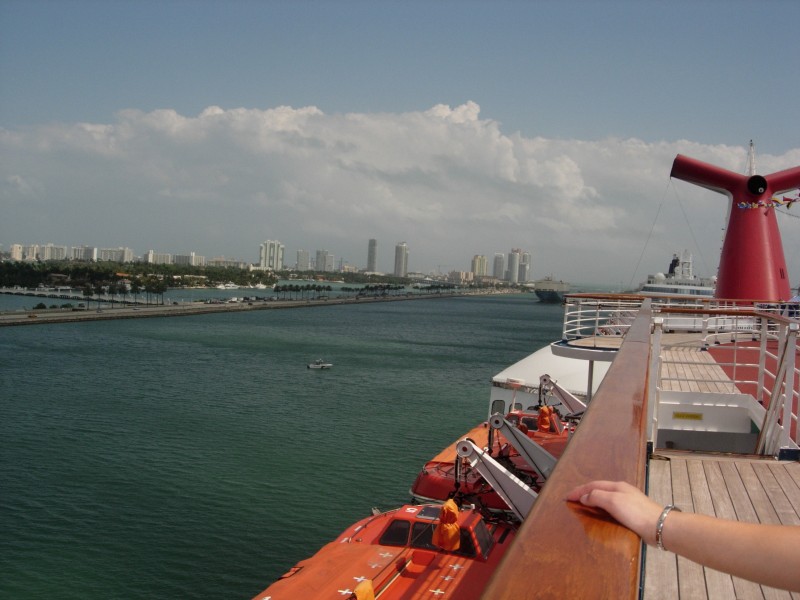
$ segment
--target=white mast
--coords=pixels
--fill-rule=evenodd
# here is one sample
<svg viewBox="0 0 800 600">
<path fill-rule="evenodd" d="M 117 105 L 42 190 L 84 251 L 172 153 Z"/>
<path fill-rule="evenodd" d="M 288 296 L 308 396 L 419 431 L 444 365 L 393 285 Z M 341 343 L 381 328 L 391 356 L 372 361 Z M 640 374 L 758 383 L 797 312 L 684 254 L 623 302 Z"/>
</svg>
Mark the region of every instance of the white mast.
<svg viewBox="0 0 800 600">
<path fill-rule="evenodd" d="M 755 155 L 754 144 L 752 140 L 750 140 L 746 171 L 746 175 L 751 176 L 756 175 L 756 170 Z"/>
</svg>

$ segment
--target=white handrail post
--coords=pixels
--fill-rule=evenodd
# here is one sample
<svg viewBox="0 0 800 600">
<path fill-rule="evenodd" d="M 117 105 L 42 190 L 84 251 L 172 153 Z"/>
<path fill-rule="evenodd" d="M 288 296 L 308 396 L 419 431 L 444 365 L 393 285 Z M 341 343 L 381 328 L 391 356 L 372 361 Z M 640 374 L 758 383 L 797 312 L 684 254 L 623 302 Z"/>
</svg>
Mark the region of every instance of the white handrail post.
<svg viewBox="0 0 800 600">
<path fill-rule="evenodd" d="M 756 399 L 763 407 L 764 399 L 764 385 L 766 362 L 767 343 L 768 339 L 769 321 L 768 319 L 761 318 L 760 337 L 761 335 L 760 344 L 757 392 Z"/>
<path fill-rule="evenodd" d="M 652 442 L 652 447 L 656 448 L 657 443 L 658 425 L 658 386 L 660 379 L 661 355 L 661 343 L 664 319 L 661 315 L 653 318 L 653 339 L 651 347 L 648 381 L 647 406 L 647 422 L 650 429 L 649 437 Z"/>
<path fill-rule="evenodd" d="M 786 343 L 789 349 L 785 356 L 786 363 L 784 389 L 784 402 L 782 419 L 783 431 L 780 448 L 788 448 L 790 445 L 790 435 L 792 419 L 792 409 L 794 405 L 793 398 L 794 392 L 793 387 L 794 383 L 796 356 L 797 338 L 800 327 L 799 323 L 794 322 L 787 325 L 786 332 Z"/>
<path fill-rule="evenodd" d="M 571 313 L 571 309 L 570 311 L 572 305 L 569 300 L 564 304 L 565 317 L 563 321 L 562 334 L 562 340 L 567 340 L 568 338 L 567 333 L 569 325 L 569 320 Z M 578 311 L 580 311 L 580 304 L 581 302 L 579 298 L 577 302 L 578 307 Z"/>
</svg>

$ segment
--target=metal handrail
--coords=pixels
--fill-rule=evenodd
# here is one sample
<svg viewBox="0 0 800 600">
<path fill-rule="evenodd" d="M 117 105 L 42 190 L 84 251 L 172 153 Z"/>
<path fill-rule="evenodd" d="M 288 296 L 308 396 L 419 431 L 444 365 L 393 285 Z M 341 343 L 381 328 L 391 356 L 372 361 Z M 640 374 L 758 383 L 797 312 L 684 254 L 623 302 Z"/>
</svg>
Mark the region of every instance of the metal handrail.
<svg viewBox="0 0 800 600">
<path fill-rule="evenodd" d="M 623 337 L 635 319 L 646 296 L 627 294 L 619 295 L 582 293 L 565 295 L 562 340 L 568 341 L 589 338 L 601 338 L 606 336 Z M 750 301 L 738 302 L 726 300 L 680 296 L 666 296 L 650 299 L 654 312 L 670 313 L 665 319 L 664 326 L 666 331 L 686 331 L 715 330 L 719 332 L 740 330 L 751 331 L 737 316 L 747 312 L 753 313 L 754 302 Z M 780 312 L 780 305 L 758 305 L 767 307 L 773 312 Z"/>
<path fill-rule="evenodd" d="M 664 342 L 662 334 L 668 314 L 693 315 L 694 311 L 685 308 L 663 309 L 654 321 L 653 354 L 659 358 L 654 370 L 658 384 L 651 385 L 650 397 L 652 401 L 651 414 L 652 437 L 655 438 L 658 394 L 664 383 L 677 380 L 698 383 L 716 384 L 728 388 L 728 394 L 751 394 L 756 401 L 767 409 L 760 431 L 756 452 L 776 456 L 781 449 L 798 447 L 800 440 L 798 433 L 798 416 L 800 367 L 797 363 L 797 332 L 800 322 L 775 314 L 751 309 L 705 309 L 703 317 L 703 350 L 713 351 L 715 355 L 714 365 L 725 370 L 725 378 L 669 377 L 665 374 L 667 365 L 686 365 L 695 363 L 671 359 L 667 361 L 661 351 Z M 743 352 L 757 350 L 759 359 L 755 362 L 744 360 Z"/>
</svg>

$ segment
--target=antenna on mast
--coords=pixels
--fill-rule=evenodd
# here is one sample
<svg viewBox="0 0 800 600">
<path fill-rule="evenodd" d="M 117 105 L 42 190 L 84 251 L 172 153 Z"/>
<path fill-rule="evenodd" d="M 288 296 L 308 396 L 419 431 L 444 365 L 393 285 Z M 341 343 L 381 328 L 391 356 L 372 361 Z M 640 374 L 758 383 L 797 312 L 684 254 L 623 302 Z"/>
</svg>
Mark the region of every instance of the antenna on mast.
<svg viewBox="0 0 800 600">
<path fill-rule="evenodd" d="M 747 162 L 746 171 L 746 176 L 752 176 L 756 174 L 755 152 L 753 140 L 750 140 L 749 147 Z"/>
</svg>

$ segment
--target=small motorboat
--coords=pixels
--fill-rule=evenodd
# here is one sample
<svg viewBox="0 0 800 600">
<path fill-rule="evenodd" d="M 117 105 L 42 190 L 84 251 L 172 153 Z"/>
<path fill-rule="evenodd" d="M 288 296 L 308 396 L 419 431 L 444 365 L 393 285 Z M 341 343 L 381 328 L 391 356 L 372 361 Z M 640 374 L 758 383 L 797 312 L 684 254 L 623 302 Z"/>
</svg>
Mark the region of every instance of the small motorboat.
<svg viewBox="0 0 800 600">
<path fill-rule="evenodd" d="M 306 368 L 313 369 L 329 369 L 333 367 L 333 364 L 325 361 L 322 359 L 318 359 L 313 362 L 308 364 Z"/>
</svg>

